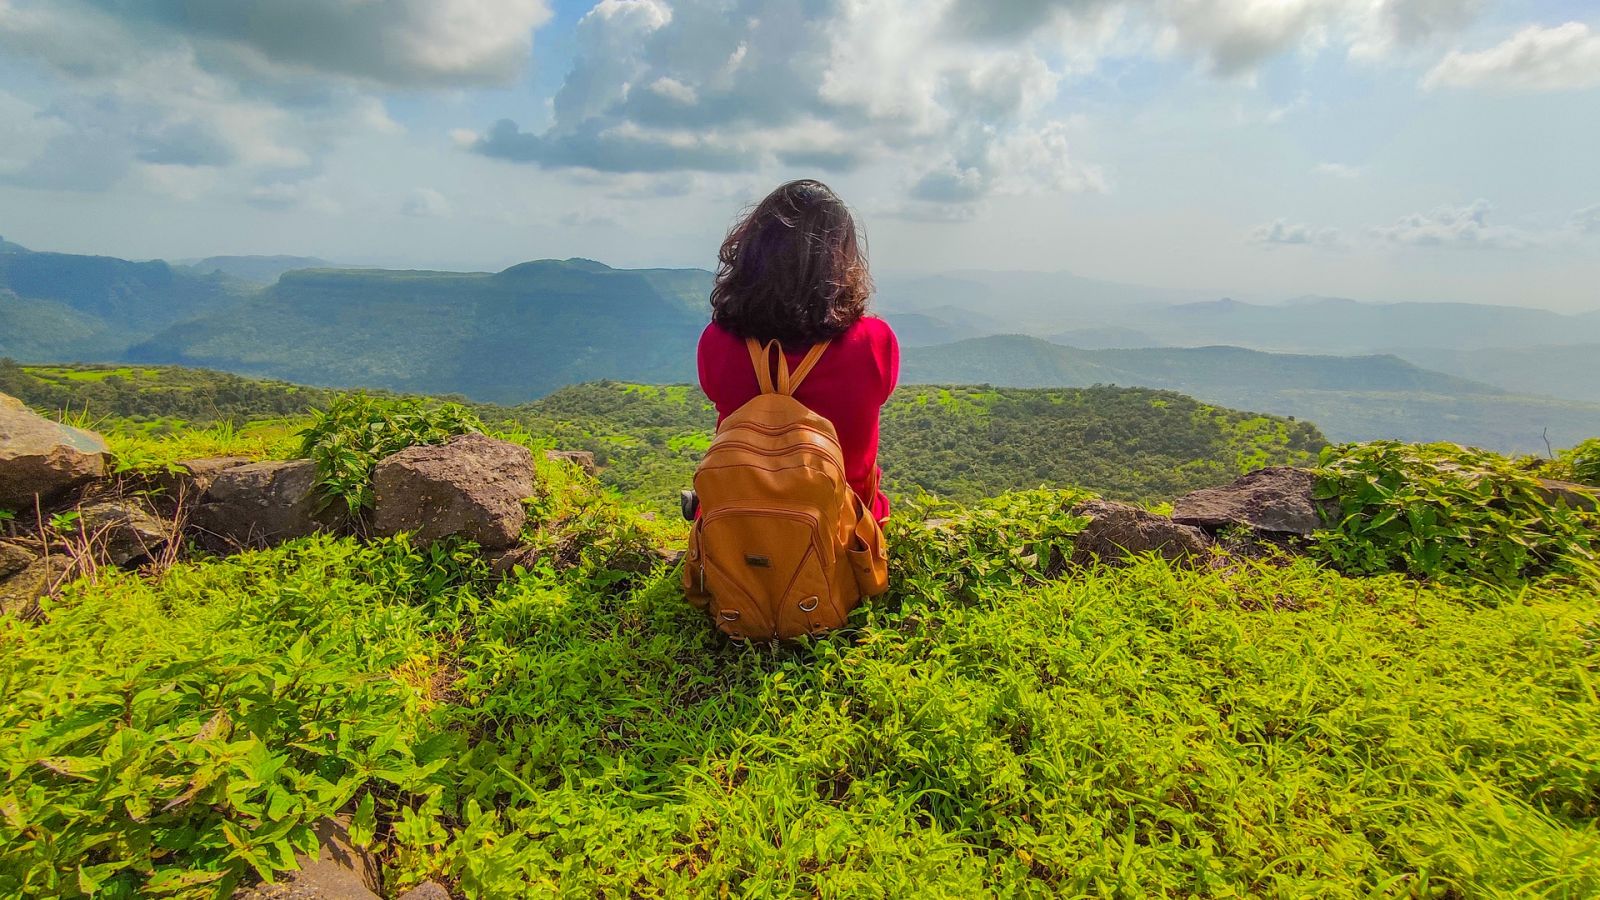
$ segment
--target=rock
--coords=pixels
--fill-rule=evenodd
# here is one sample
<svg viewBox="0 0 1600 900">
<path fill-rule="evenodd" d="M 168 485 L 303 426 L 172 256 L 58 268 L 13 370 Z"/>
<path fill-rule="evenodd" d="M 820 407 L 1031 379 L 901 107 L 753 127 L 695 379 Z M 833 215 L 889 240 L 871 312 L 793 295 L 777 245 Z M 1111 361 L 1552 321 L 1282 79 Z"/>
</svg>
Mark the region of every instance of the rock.
<svg viewBox="0 0 1600 900">
<path fill-rule="evenodd" d="M 512 576 L 516 567 L 520 566 L 526 570 L 531 570 L 542 556 L 536 548 L 525 546 L 517 546 L 491 557 L 490 566 L 493 574 L 502 578 L 508 578 Z"/>
<path fill-rule="evenodd" d="M 17 543 L 0 541 L 0 583 L 26 569 L 36 557 L 35 553 Z"/>
<path fill-rule="evenodd" d="M 274 461 L 253 463 L 227 468 L 218 474 L 190 518 L 190 524 L 213 544 L 225 547 L 261 547 L 323 531 L 334 530 L 342 520 L 342 507 L 336 502 L 325 507 L 316 493 L 317 476 L 315 464 L 307 459 L 283 462 Z"/>
<path fill-rule="evenodd" d="M 521 502 L 534 494 L 535 485 L 532 453 L 525 447 L 479 434 L 457 436 L 445 444 L 409 447 L 381 461 L 374 471 L 375 509 L 373 531 L 381 536 L 409 532 L 423 545 L 452 535 L 472 539 L 485 549 L 501 549 L 514 545 L 528 516 Z"/>
<path fill-rule="evenodd" d="M 133 561 L 158 554 L 177 535 L 173 521 L 158 517 L 147 502 L 137 497 L 129 497 L 118 500 L 102 500 L 79 507 L 81 530 L 88 536 L 97 556 L 117 566 L 123 566 Z"/>
<path fill-rule="evenodd" d="M 1550 504 L 1565 503 L 1569 508 L 1591 512 L 1600 512 L 1600 489 L 1576 483 L 1551 479 L 1539 478 L 1540 494 Z"/>
<path fill-rule="evenodd" d="M 1318 502 L 1313 499 L 1315 476 L 1311 471 L 1292 467 L 1268 467 L 1251 472 L 1225 486 L 1192 492 L 1174 501 L 1171 519 L 1176 523 L 1195 526 L 1211 531 L 1229 527 L 1245 527 L 1256 531 L 1308 536 L 1322 527 Z"/>
<path fill-rule="evenodd" d="M 19 400 L 0 393 L 0 508 L 19 512 L 33 510 L 35 502 L 48 503 L 75 487 L 105 475 L 107 445 L 99 435 L 49 420 L 35 413 Z"/>
<path fill-rule="evenodd" d="M 280 876 L 280 880 L 273 884 L 262 884 L 234 895 L 242 900 L 379 900 L 380 874 L 376 859 L 349 844 L 347 817 L 340 817 L 320 820 L 314 827 L 319 843 L 318 855 L 314 860 L 306 854 L 295 855 L 301 870 Z"/>
<path fill-rule="evenodd" d="M 399 896 L 399 900 L 451 900 L 450 896 L 444 887 L 433 881 L 427 881 Z"/>
<path fill-rule="evenodd" d="M 31 616 L 37 609 L 37 601 L 51 591 L 66 572 L 68 561 L 59 554 L 54 556 L 33 558 L 20 572 L 0 580 L 0 615 Z"/>
<path fill-rule="evenodd" d="M 592 477 L 597 474 L 599 469 L 594 452 L 575 450 L 566 451 L 558 450 L 549 450 L 544 454 L 547 460 L 567 462 L 575 465 Z"/>
<path fill-rule="evenodd" d="M 252 463 L 248 457 L 231 456 L 194 459 L 181 461 L 176 464 L 177 471 L 158 474 L 153 479 L 153 486 L 159 489 L 175 503 L 195 504 L 207 492 L 224 471 Z"/>
<path fill-rule="evenodd" d="M 1153 551 L 1170 561 L 1185 561 L 1205 554 L 1210 544 L 1207 534 L 1195 527 L 1176 523 L 1169 519 L 1128 504 L 1093 499 L 1072 509 L 1074 515 L 1091 517 L 1090 523 L 1076 538 L 1072 563 L 1085 566 L 1097 559 L 1110 562 Z"/>
</svg>

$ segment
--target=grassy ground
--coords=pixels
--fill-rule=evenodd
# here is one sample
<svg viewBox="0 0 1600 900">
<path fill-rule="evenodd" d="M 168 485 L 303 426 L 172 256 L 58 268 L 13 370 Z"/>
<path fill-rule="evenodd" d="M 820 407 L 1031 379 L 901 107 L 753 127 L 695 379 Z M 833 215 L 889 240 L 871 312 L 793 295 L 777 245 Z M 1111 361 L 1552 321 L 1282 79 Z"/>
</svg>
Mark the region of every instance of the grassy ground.
<svg viewBox="0 0 1600 900">
<path fill-rule="evenodd" d="M 496 587 L 472 555 L 321 537 L 225 560 L 182 564 L 152 584 L 124 574 L 72 588 L 39 625 L 0 621 L 0 767 L 0 895 L 205 895 L 285 864 L 314 818 L 347 804 L 357 808 L 358 835 L 382 849 L 395 885 L 441 876 L 467 896 L 676 897 L 1593 896 L 1600 888 L 1600 632 L 1592 584 L 1545 582 L 1506 593 L 1427 586 L 1392 576 L 1346 579 L 1305 562 L 1185 572 L 1157 561 L 1048 579 L 1049 553 L 1077 524 L 1046 491 L 994 502 L 938 528 L 897 525 L 895 588 L 854 616 L 852 629 L 808 646 L 774 650 L 726 644 L 680 599 L 672 573 L 625 577 L 603 562 L 635 518 L 567 471 L 535 509 L 574 553 L 563 570 L 542 566 Z"/>
</svg>

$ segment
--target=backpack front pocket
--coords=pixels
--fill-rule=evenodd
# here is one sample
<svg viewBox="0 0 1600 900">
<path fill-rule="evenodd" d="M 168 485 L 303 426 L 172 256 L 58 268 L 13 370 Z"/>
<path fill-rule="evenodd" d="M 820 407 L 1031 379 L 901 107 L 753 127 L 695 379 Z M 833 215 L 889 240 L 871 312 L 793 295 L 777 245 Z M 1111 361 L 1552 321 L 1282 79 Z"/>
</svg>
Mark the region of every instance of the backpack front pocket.
<svg viewBox="0 0 1600 900">
<path fill-rule="evenodd" d="M 734 507 L 721 508 L 706 515 L 699 524 L 701 560 L 706 592 L 712 596 L 711 607 L 716 624 L 731 636 L 756 638 L 795 637 L 837 625 L 838 611 L 828 586 L 821 548 L 819 518 L 813 513 L 769 507 Z"/>
</svg>

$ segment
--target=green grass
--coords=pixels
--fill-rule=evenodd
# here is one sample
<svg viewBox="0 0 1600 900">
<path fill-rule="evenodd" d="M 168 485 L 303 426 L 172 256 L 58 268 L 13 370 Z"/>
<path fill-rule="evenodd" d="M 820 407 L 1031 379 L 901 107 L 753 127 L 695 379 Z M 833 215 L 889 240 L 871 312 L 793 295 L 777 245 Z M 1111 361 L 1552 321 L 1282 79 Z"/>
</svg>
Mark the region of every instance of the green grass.
<svg viewBox="0 0 1600 900">
<path fill-rule="evenodd" d="M 1431 586 L 1392 576 L 1344 578 L 1305 560 L 1183 572 L 1158 561 L 1054 576 L 1049 554 L 1082 523 L 1058 512 L 1071 496 L 1017 495 L 970 508 L 942 506 L 943 525 L 896 525 L 894 589 L 854 615 L 851 629 L 811 645 L 773 650 L 726 644 L 679 596 L 673 572 L 625 577 L 594 547 L 643 523 L 571 472 L 534 503 L 550 548 L 576 547 L 561 568 L 542 564 L 497 587 L 467 555 L 321 537 L 223 560 L 182 564 L 153 584 L 123 574 L 72 588 L 40 624 L 0 621 L 0 762 L 10 778 L 0 801 L 0 893 L 150 895 L 191 878 L 193 896 L 280 866 L 316 815 L 372 796 L 374 846 L 387 858 L 391 888 L 438 876 L 468 896 L 1283 896 L 1587 896 L 1600 889 L 1600 636 L 1593 582 L 1540 582 L 1510 593 Z"/>
</svg>

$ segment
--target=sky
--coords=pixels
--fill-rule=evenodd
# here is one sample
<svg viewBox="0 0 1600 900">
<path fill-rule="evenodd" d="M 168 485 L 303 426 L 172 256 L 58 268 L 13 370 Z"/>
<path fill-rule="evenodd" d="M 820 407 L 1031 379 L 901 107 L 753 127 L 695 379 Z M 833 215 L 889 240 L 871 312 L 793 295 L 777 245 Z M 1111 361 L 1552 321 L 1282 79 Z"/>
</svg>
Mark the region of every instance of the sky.
<svg viewBox="0 0 1600 900">
<path fill-rule="evenodd" d="M 789 177 L 823 178 L 855 209 L 880 274 L 978 269 L 1051 271 L 1268 301 L 1315 293 L 1371 300 L 1447 300 L 1600 310 L 1600 2 L 1586 0 L 682 0 L 0 0 L 0 236 L 37 249 L 168 259 L 247 253 L 309 255 L 352 264 L 494 270 L 525 259 L 582 256 L 621 266 L 713 266 L 719 240 L 744 208 Z"/>
</svg>

